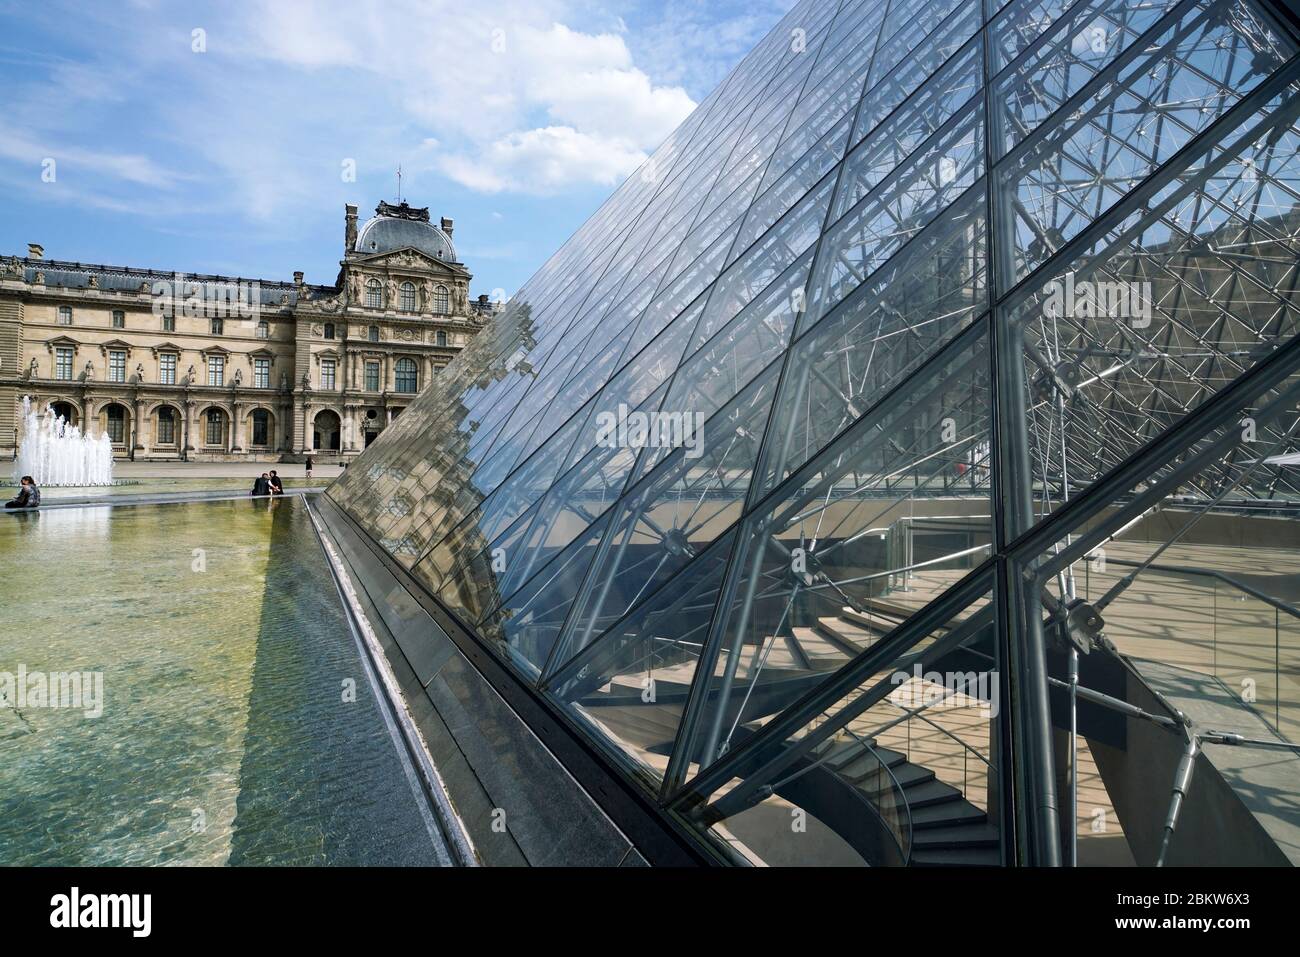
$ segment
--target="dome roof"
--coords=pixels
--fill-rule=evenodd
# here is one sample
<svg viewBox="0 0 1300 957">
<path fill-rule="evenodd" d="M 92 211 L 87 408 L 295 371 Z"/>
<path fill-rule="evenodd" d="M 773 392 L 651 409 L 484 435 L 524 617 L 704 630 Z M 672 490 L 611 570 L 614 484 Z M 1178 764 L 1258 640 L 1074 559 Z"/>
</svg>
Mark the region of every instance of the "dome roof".
<svg viewBox="0 0 1300 957">
<path fill-rule="evenodd" d="M 381 203 L 376 212 L 376 216 L 364 224 L 358 233 L 353 250 L 364 255 L 372 255 L 412 247 L 432 257 L 448 262 L 457 262 L 457 256 L 450 237 L 443 230 L 429 222 L 427 209 L 412 209 L 404 203 L 397 206 Z"/>
</svg>

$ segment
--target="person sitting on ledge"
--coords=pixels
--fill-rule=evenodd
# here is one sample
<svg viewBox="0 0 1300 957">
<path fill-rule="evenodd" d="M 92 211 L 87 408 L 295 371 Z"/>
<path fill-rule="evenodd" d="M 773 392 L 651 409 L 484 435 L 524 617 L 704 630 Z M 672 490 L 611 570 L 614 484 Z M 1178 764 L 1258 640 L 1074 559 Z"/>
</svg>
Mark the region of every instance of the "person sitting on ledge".
<svg viewBox="0 0 1300 957">
<path fill-rule="evenodd" d="M 35 508 L 40 505 L 40 492 L 31 475 L 21 476 L 19 493 L 15 499 L 5 503 L 5 509 L 24 509 Z"/>
<path fill-rule="evenodd" d="M 271 494 L 283 494 L 284 491 L 281 478 L 277 474 L 276 470 L 271 470 L 269 474 L 269 486 Z"/>
<path fill-rule="evenodd" d="M 264 472 L 260 477 L 256 479 L 253 487 L 250 492 L 250 496 L 266 496 L 272 494 L 268 473 Z"/>
</svg>

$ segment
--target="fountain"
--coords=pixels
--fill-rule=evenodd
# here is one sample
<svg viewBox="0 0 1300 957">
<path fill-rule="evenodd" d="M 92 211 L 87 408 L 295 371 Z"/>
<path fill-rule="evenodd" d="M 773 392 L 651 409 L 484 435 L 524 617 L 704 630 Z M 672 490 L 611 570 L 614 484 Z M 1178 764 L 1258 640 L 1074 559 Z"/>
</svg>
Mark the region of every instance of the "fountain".
<svg viewBox="0 0 1300 957">
<path fill-rule="evenodd" d="M 23 398 L 23 417 L 24 429 L 16 461 L 14 480 L 31 474 L 38 486 L 55 485 L 79 486 L 112 485 L 113 456 L 111 442 L 106 434 L 96 438 L 82 432 L 54 412 L 53 408 L 47 405 L 44 414 L 39 414 L 33 409 L 29 396 Z"/>
</svg>

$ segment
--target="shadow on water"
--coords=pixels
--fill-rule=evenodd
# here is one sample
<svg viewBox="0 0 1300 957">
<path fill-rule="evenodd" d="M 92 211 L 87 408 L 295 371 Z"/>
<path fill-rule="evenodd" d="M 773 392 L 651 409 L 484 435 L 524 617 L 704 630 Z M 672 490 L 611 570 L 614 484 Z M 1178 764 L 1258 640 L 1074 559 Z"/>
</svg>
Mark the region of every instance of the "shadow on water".
<svg viewBox="0 0 1300 957">
<path fill-rule="evenodd" d="M 229 862 L 238 865 L 417 865 L 438 863 L 425 815 L 377 704 L 303 501 L 291 499 L 247 502 L 247 507 L 268 511 L 270 544 Z"/>
</svg>

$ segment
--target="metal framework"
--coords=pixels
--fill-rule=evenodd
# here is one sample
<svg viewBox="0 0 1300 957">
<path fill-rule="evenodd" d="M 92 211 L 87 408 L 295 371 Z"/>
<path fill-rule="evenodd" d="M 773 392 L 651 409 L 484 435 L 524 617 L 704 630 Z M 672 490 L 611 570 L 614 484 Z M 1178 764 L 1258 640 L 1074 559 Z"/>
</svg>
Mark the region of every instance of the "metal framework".
<svg viewBox="0 0 1300 957">
<path fill-rule="evenodd" d="M 1079 654 L 1119 655 L 1101 614 L 1206 516 L 1253 516 L 1297 506 L 1295 386 L 1300 259 L 1300 64 L 1291 12 L 1256 0 L 804 0 L 538 273 L 328 494 L 446 610 L 663 811 L 743 859 L 788 860 L 802 847 L 772 815 L 805 811 L 867 863 L 1067 863 L 1077 860 L 1073 833 L 1081 747 L 1076 701 L 1109 698 L 1079 683 Z M 1100 600 L 1080 587 L 1086 564 L 1158 510 L 1177 506 L 1188 518 Z M 1068 748 L 1054 744 L 1051 687 L 1069 697 Z M 1049 655 L 1065 648 L 1067 673 L 1050 676 Z"/>
</svg>

